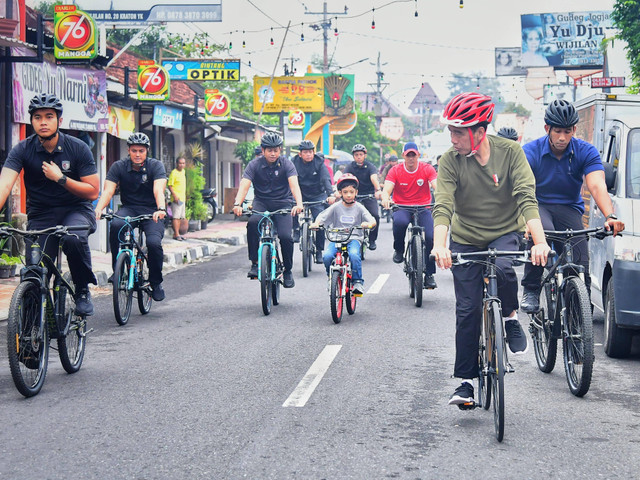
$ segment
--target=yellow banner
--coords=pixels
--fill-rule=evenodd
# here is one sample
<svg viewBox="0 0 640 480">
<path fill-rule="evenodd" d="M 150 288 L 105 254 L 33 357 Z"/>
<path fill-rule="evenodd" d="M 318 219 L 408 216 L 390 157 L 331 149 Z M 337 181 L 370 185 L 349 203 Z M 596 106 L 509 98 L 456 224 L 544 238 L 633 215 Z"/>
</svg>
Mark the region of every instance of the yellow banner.
<svg viewBox="0 0 640 480">
<path fill-rule="evenodd" d="M 264 103 L 264 113 L 278 113 L 282 111 L 300 110 L 307 113 L 324 111 L 324 77 L 274 77 L 269 88 L 269 77 L 254 77 L 254 98 L 253 105 L 255 114 L 259 112 Z"/>
<path fill-rule="evenodd" d="M 108 133 L 118 138 L 126 140 L 135 130 L 135 112 L 116 107 L 109 106 L 109 116 Z"/>
</svg>

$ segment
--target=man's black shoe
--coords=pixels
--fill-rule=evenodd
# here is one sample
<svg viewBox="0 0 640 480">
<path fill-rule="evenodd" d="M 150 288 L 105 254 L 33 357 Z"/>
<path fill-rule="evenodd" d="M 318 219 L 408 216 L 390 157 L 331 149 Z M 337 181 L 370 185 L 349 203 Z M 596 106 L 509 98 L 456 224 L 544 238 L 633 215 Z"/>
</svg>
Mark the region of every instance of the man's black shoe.
<svg viewBox="0 0 640 480">
<path fill-rule="evenodd" d="M 437 288 L 437 285 L 433 275 L 425 275 L 424 282 L 424 288 L 429 289 L 433 289 Z"/>
<path fill-rule="evenodd" d="M 322 264 L 323 262 L 323 255 L 322 251 L 317 250 L 315 256 L 315 263 L 318 264 Z"/>
<path fill-rule="evenodd" d="M 94 314 L 94 309 L 93 304 L 91 298 L 91 294 L 87 286 L 77 291 L 74 298 L 75 300 L 75 313 L 80 316 L 90 316 Z"/>
<path fill-rule="evenodd" d="M 504 323 L 507 342 L 512 353 L 517 354 L 525 354 L 528 350 L 528 344 L 527 337 L 517 319 L 505 319 Z"/>
<path fill-rule="evenodd" d="M 292 238 L 294 243 L 298 243 L 300 240 L 300 230 L 294 230 L 292 234 Z"/>
<path fill-rule="evenodd" d="M 520 305 L 521 310 L 527 313 L 536 313 L 539 309 L 539 292 L 540 291 L 528 288 L 524 288 L 523 292 L 523 296 Z"/>
<path fill-rule="evenodd" d="M 258 265 L 257 263 L 253 263 L 251 267 L 248 273 L 247 272 L 247 277 L 253 279 L 258 277 Z"/>
<path fill-rule="evenodd" d="M 295 282 L 293 278 L 293 275 L 291 271 L 285 271 L 283 275 L 283 284 L 284 288 L 292 288 L 295 286 Z"/>
<path fill-rule="evenodd" d="M 152 285 L 152 296 L 153 300 L 158 302 L 164 300 L 165 298 L 165 293 L 161 284 L 157 284 L 159 285 Z"/>
<path fill-rule="evenodd" d="M 369 250 L 373 251 L 377 249 L 377 246 L 375 242 L 371 241 L 370 240 L 369 246 Z"/>
<path fill-rule="evenodd" d="M 404 261 L 404 257 L 403 253 L 398 251 L 394 251 L 393 258 L 393 262 L 399 264 L 403 262 Z"/>
</svg>

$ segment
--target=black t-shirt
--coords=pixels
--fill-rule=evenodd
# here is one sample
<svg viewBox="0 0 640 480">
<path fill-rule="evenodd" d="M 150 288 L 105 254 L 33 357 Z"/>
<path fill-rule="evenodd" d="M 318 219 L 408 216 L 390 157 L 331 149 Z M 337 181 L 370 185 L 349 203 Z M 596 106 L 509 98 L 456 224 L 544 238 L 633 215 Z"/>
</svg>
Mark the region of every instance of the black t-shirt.
<svg viewBox="0 0 640 480">
<path fill-rule="evenodd" d="M 323 196 L 327 197 L 333 194 L 330 176 L 323 159 L 315 155 L 312 161 L 306 162 L 297 154 L 292 161 L 297 172 L 298 180 L 304 201 L 311 201 L 319 198 Z"/>
<path fill-rule="evenodd" d="M 133 207 L 137 206 L 148 207 L 156 210 L 157 206 L 153 190 L 154 181 L 168 178 L 164 166 L 159 160 L 148 157 L 138 171 L 134 170 L 130 158 L 126 157 L 114 163 L 107 173 L 106 180 L 119 184 L 121 198 L 123 206 L 129 206 Z"/>
<path fill-rule="evenodd" d="M 272 165 L 262 156 L 249 162 L 242 177 L 250 180 L 254 186 L 255 198 L 263 200 L 293 200 L 293 196 L 289 184 L 289 177 L 297 176 L 296 170 L 292 162 L 283 156 L 279 157 Z"/>
<path fill-rule="evenodd" d="M 34 215 L 48 211 L 51 207 L 82 206 L 90 208 L 92 204 L 90 200 L 78 197 L 54 181 L 47 179 L 42 170 L 42 163 L 53 161 L 68 178 L 78 181 L 83 177 L 97 174 L 96 166 L 92 153 L 86 144 L 77 138 L 59 132 L 58 144 L 50 154 L 45 148 L 35 134 L 17 144 L 10 152 L 4 166 L 17 172 L 24 170 L 24 179 L 26 191 L 27 207 L 27 215 Z"/>
<path fill-rule="evenodd" d="M 354 161 L 348 164 L 343 173 L 350 173 L 356 176 L 359 180 L 358 195 L 370 195 L 375 193 L 375 188 L 371 181 L 371 175 L 379 173 L 377 169 L 372 163 L 367 160 L 366 159 L 361 167 Z"/>
</svg>

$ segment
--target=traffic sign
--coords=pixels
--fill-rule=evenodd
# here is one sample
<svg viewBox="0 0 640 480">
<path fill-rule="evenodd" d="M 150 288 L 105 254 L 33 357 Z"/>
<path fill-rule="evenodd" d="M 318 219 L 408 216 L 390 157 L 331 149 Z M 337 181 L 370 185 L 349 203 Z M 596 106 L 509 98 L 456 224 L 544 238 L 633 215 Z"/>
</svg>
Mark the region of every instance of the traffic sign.
<svg viewBox="0 0 640 480">
<path fill-rule="evenodd" d="M 591 88 L 596 88 L 619 87 L 625 87 L 625 77 L 591 77 Z"/>
</svg>

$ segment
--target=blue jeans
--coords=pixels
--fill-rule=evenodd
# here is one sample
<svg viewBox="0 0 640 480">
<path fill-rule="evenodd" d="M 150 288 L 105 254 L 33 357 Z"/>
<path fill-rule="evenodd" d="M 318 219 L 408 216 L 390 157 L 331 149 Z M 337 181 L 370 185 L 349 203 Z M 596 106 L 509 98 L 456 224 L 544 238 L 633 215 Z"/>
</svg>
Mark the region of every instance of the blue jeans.
<svg viewBox="0 0 640 480">
<path fill-rule="evenodd" d="M 352 270 L 352 279 L 355 280 L 363 281 L 362 274 L 362 262 L 360 254 L 360 250 L 361 244 L 359 240 L 350 240 L 347 248 Z M 336 244 L 334 242 L 330 242 L 323 255 L 323 260 L 326 270 L 328 276 L 329 274 L 332 261 L 336 256 L 337 252 Z"/>
</svg>

